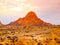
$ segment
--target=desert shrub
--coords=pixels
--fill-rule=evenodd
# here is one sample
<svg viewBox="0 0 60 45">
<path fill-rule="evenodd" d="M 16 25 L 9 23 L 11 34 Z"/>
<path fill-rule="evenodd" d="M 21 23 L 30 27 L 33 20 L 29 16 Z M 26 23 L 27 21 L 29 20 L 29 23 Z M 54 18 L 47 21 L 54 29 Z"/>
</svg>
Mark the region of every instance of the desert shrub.
<svg viewBox="0 0 60 45">
<path fill-rule="evenodd" d="M 10 45 L 7 43 L 5 43 L 5 45 Z"/>
<path fill-rule="evenodd" d="M 6 39 L 1 37 L 0 40 L 2 42 Z"/>
<path fill-rule="evenodd" d="M 38 42 L 38 45 L 44 45 L 42 43 Z"/>
<path fill-rule="evenodd" d="M 0 45 L 4 45 L 2 44 L 0 44 Z"/>
<path fill-rule="evenodd" d="M 53 39 L 57 42 L 55 43 L 60 43 L 60 39 L 56 38 Z"/>
</svg>

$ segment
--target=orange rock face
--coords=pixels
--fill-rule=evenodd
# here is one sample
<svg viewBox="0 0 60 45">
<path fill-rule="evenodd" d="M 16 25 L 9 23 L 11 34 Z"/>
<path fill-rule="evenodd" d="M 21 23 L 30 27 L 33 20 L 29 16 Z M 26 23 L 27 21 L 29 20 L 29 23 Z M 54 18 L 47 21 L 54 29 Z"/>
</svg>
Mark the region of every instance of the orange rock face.
<svg viewBox="0 0 60 45">
<path fill-rule="evenodd" d="M 29 26 L 50 26 L 52 24 L 49 24 L 43 21 L 37 17 L 35 13 L 31 11 L 31 12 L 28 13 L 24 18 L 20 18 L 16 21 L 9 24 L 10 25 L 16 25 Z"/>
</svg>

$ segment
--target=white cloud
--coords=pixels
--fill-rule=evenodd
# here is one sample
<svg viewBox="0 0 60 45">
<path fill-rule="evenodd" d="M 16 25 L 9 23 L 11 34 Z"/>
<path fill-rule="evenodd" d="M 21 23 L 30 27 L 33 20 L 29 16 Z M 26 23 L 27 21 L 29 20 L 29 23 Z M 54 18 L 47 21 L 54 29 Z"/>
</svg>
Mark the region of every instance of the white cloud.
<svg viewBox="0 0 60 45">
<path fill-rule="evenodd" d="M 22 7 L 12 7 L 14 8 L 10 8 L 7 10 L 14 11 L 21 11 L 22 9 Z"/>
</svg>

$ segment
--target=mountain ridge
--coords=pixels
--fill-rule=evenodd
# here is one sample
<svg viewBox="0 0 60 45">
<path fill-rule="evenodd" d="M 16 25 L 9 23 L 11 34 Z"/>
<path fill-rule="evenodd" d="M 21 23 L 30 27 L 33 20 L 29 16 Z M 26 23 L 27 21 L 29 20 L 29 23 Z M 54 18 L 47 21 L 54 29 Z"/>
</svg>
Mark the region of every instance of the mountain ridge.
<svg viewBox="0 0 60 45">
<path fill-rule="evenodd" d="M 22 18 L 20 18 L 16 21 L 12 22 L 9 24 L 7 25 L 14 25 L 27 26 L 51 26 L 52 24 L 44 22 L 44 21 L 37 17 L 36 13 L 32 11 L 28 12 L 26 16 Z"/>
</svg>

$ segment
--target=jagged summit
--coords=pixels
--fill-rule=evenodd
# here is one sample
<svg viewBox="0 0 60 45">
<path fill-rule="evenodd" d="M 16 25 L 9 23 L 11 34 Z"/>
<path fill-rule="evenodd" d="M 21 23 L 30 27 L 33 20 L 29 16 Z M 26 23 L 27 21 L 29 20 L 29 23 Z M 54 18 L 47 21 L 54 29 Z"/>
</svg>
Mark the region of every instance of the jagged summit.
<svg viewBox="0 0 60 45">
<path fill-rule="evenodd" d="M 17 21 L 25 19 L 30 19 L 28 20 L 34 19 L 34 20 L 38 18 L 36 15 L 36 13 L 32 11 L 31 11 L 23 18 L 19 18 Z"/>
<path fill-rule="evenodd" d="M 43 21 L 37 17 L 35 12 L 31 11 L 29 12 L 28 12 L 26 16 L 24 18 L 20 18 L 16 21 L 9 24 L 10 25 L 14 25 L 27 26 L 50 26 L 52 24 L 48 23 L 47 23 Z"/>
<path fill-rule="evenodd" d="M 36 15 L 36 13 L 32 11 L 31 11 L 24 17 L 27 18 L 38 18 Z"/>
</svg>

